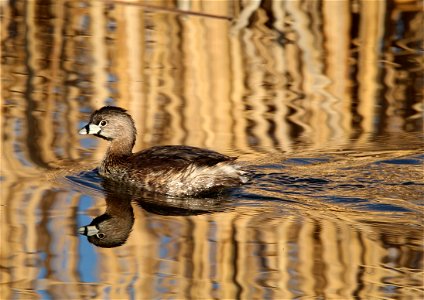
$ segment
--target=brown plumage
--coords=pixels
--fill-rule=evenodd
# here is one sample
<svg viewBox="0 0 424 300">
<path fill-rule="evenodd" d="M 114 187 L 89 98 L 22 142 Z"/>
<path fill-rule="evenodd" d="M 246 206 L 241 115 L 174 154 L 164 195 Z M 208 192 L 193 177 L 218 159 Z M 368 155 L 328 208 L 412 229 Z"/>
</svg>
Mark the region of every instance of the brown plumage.
<svg viewBox="0 0 424 300">
<path fill-rule="evenodd" d="M 124 181 L 146 190 L 180 197 L 198 195 L 245 183 L 248 179 L 245 172 L 234 162 L 236 158 L 227 156 L 211 150 L 188 146 L 156 146 L 137 153 L 131 153 L 136 137 L 136 130 L 132 118 L 123 108 L 107 106 L 96 111 L 91 115 L 90 122 L 80 130 L 80 134 L 92 134 L 110 141 L 110 145 L 99 170 L 101 176 L 115 180 Z"/>
</svg>

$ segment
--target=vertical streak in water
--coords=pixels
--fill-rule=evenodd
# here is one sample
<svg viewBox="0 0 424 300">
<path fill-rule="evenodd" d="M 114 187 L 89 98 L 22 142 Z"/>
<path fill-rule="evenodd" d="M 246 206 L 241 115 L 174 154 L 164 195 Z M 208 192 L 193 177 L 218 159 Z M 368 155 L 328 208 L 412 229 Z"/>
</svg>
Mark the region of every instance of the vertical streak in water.
<svg viewBox="0 0 424 300">
<path fill-rule="evenodd" d="M 99 269 L 97 262 L 98 257 L 94 247 L 87 241 L 82 239 L 87 239 L 84 237 L 79 236 L 80 241 L 78 254 L 79 258 L 78 269 L 79 276 L 79 280 L 83 282 L 89 282 L 93 283 L 98 281 L 96 274 Z M 86 196 L 82 196 L 78 204 L 78 211 L 82 212 L 86 210 L 92 206 L 92 201 L 91 197 Z M 78 220 L 78 226 L 82 226 L 90 223 L 91 219 L 87 216 L 79 215 Z"/>
<path fill-rule="evenodd" d="M 210 84 L 208 78 L 206 61 L 208 61 L 207 56 L 204 50 L 204 38 L 206 34 L 204 24 L 200 18 L 187 17 L 184 23 L 184 59 L 185 76 L 184 81 L 184 94 L 186 102 L 183 108 L 183 118 L 184 126 L 190 134 L 186 135 L 185 144 L 193 145 L 204 146 L 207 134 L 204 129 L 204 111 L 205 103 L 210 103 L 211 99 L 209 94 L 210 88 Z"/>
<path fill-rule="evenodd" d="M 379 85 L 381 51 L 383 46 L 384 27 L 386 10 L 386 3 L 383 1 L 363 1 L 360 6 L 361 12 L 360 35 L 360 40 L 361 44 L 359 56 L 359 71 L 358 75 L 359 89 L 359 98 L 358 113 L 362 116 L 361 126 L 364 132 L 373 134 L 376 130 L 376 113 L 381 102 L 380 97 L 380 83 Z"/>
<path fill-rule="evenodd" d="M 202 299 L 207 299 L 211 297 L 211 284 L 209 275 L 211 271 L 208 252 L 209 252 L 208 241 L 207 237 L 209 229 L 209 224 L 206 219 L 208 217 L 204 215 L 205 216 L 196 216 L 192 218 L 193 226 L 192 237 L 193 235 L 193 250 L 192 254 L 193 270 L 193 283 L 191 289 L 191 294 Z"/>
<path fill-rule="evenodd" d="M 121 23 L 125 29 L 121 29 L 125 40 L 122 40 L 122 45 L 117 45 L 116 51 L 121 52 L 120 48 L 124 48 L 126 52 L 126 60 L 127 70 L 122 70 L 121 74 L 125 74 L 125 78 L 119 78 L 120 82 L 122 79 L 122 88 L 126 89 L 126 93 L 127 97 L 120 99 L 128 102 L 126 107 L 130 109 L 137 128 L 143 133 L 144 125 L 147 121 L 146 116 L 146 102 L 146 98 L 143 90 L 145 78 L 144 73 L 145 66 L 144 61 L 145 49 L 144 45 L 146 32 L 145 23 L 146 14 L 142 10 L 128 6 L 122 8 L 122 16 L 126 22 Z M 139 134 L 136 140 L 135 148 L 138 149 L 142 148 L 144 135 Z"/>
<path fill-rule="evenodd" d="M 336 224 L 327 220 L 322 220 L 320 223 L 320 242 L 322 246 L 322 261 L 325 267 L 323 274 L 323 278 L 326 282 L 326 286 L 323 290 L 323 294 L 324 298 L 329 298 L 329 299 L 337 297 L 340 293 L 344 284 L 344 280 L 343 276 L 345 271 L 341 262 L 340 248 L 338 243 L 339 241 L 339 232 Z"/>
<path fill-rule="evenodd" d="M 35 14 L 37 2 L 27 2 L 25 6 L 25 43 L 25 65 L 27 73 L 25 92 L 26 105 L 25 110 L 27 123 L 25 127 L 27 129 L 26 140 L 28 150 L 27 153 L 33 163 L 41 167 L 48 168 L 48 166 L 42 156 L 43 152 L 39 147 L 39 143 L 38 139 L 40 135 L 39 128 L 39 124 L 33 114 L 37 107 L 36 100 L 34 97 L 35 92 L 36 64 L 37 58 L 34 56 L 38 53 L 36 45 L 36 35 L 35 31 L 37 27 L 35 24 L 36 14 Z"/>
<path fill-rule="evenodd" d="M 298 2 L 291 1 L 287 2 L 287 10 L 292 14 L 294 19 L 293 28 L 297 34 L 298 38 L 297 44 L 302 52 L 300 57 L 302 64 L 302 69 L 300 70 L 302 74 L 302 90 L 306 97 L 301 101 L 301 105 L 307 109 L 308 114 L 304 115 L 302 121 L 307 124 L 306 132 L 314 145 L 318 147 L 324 143 L 330 135 L 330 130 L 328 124 L 328 115 L 329 107 L 328 102 L 332 98 L 325 89 L 330 82 L 324 73 L 323 55 L 324 56 L 322 43 L 323 39 L 323 35 L 321 25 L 322 16 L 316 2 L 306 2 L 304 6 Z M 321 128 L 315 132 L 314 128 Z M 315 134 L 311 135 L 312 131 Z"/>
<path fill-rule="evenodd" d="M 70 87 L 65 84 L 68 73 L 65 62 L 67 58 L 66 53 L 66 48 L 68 40 L 63 36 L 66 36 L 66 28 L 69 24 L 65 22 L 67 14 L 70 10 L 63 1 L 58 1 L 51 9 L 55 8 L 54 12 L 55 18 L 53 24 L 54 29 L 53 36 L 53 46 L 51 63 L 50 82 L 51 84 L 47 94 L 53 98 L 52 101 L 57 103 L 52 114 L 56 114 L 56 118 L 50 126 L 50 130 L 55 133 L 54 142 L 55 149 L 62 151 L 64 156 L 68 159 L 77 159 L 79 155 L 77 150 L 78 148 L 78 134 L 74 126 L 78 121 L 79 108 L 77 101 L 66 101 L 73 98 L 73 94 L 78 90 L 74 87 Z M 57 128 L 52 131 L 53 124 L 58 124 Z"/>
<path fill-rule="evenodd" d="M 163 65 L 168 72 L 163 72 L 163 78 L 159 78 L 163 81 L 164 92 L 169 102 L 164 108 L 169 115 L 170 120 L 167 129 L 167 137 L 166 142 L 170 144 L 182 144 L 186 143 L 186 138 L 189 130 L 185 124 L 186 120 L 184 111 L 189 102 L 188 88 L 186 87 L 187 75 L 189 71 L 187 60 L 188 52 L 187 53 L 186 37 L 189 19 L 182 16 L 173 16 L 171 15 L 166 18 L 168 26 L 163 34 L 165 37 L 163 44 L 157 46 L 158 50 L 163 51 Z"/>
<path fill-rule="evenodd" d="M 232 108 L 230 98 L 230 92 L 232 83 L 231 78 L 230 57 L 230 39 L 228 35 L 230 23 L 226 20 L 217 20 L 204 18 L 204 25 L 207 32 L 207 39 L 205 39 L 205 51 L 208 56 L 206 61 L 213 62 L 208 64 L 208 76 L 211 83 L 209 90 L 211 100 L 208 106 L 205 106 L 205 115 L 209 115 L 211 110 L 214 114 L 209 118 L 207 126 L 205 129 L 208 132 L 205 146 L 225 149 L 230 147 L 232 140 L 232 135 L 224 135 L 220 134 L 230 132 L 233 125 L 233 121 L 231 117 L 231 112 Z M 229 4 L 224 2 L 220 3 L 204 1 L 204 10 L 216 15 L 229 15 Z M 215 75 L 220 73 L 220 77 Z"/>
<path fill-rule="evenodd" d="M 257 38 L 257 33 L 255 30 L 247 29 L 243 33 L 242 37 L 244 44 L 245 64 L 247 68 L 245 73 L 246 91 L 245 101 L 248 108 L 246 112 L 248 120 L 250 121 L 251 127 L 250 137 L 248 136 L 249 145 L 257 151 L 260 150 L 264 151 L 266 149 L 272 147 L 272 145 L 267 137 L 268 125 L 264 117 L 266 110 L 266 93 L 263 85 L 265 73 L 264 70 L 264 63 L 263 59 L 260 55 L 260 50 L 262 46 L 261 40 Z"/>
<path fill-rule="evenodd" d="M 283 1 L 272 1 L 272 12 L 275 18 L 273 24 L 274 30 L 276 30 L 277 38 L 273 42 L 272 52 L 274 60 L 273 65 L 275 72 L 275 78 L 274 79 L 276 82 L 272 90 L 275 92 L 273 99 L 273 103 L 275 107 L 275 111 L 273 114 L 273 121 L 275 125 L 275 130 L 274 134 L 276 139 L 277 144 L 276 146 L 285 151 L 290 151 L 292 147 L 290 135 L 290 130 L 287 118 L 289 113 L 288 106 L 287 92 L 286 88 L 288 83 L 286 76 L 287 71 L 287 63 L 285 58 L 286 52 L 286 45 L 283 44 L 286 37 L 287 29 L 285 24 L 286 20 L 286 8 Z"/>
<path fill-rule="evenodd" d="M 232 289 L 232 295 L 234 299 L 241 299 L 247 292 L 247 299 L 249 296 L 249 289 L 246 287 L 247 283 L 245 280 L 248 272 L 246 272 L 248 266 L 246 262 L 247 255 L 245 247 L 242 247 L 243 244 L 238 241 L 246 241 L 245 237 L 240 236 L 240 230 L 238 230 L 238 223 L 236 219 L 233 219 L 231 223 L 231 255 L 230 257 L 232 261 L 228 262 L 228 266 L 232 266 L 232 284 L 235 286 Z"/>
<path fill-rule="evenodd" d="M 105 14 L 106 4 L 99 1 L 94 1 L 90 3 L 89 14 L 90 18 L 91 34 L 90 40 L 92 48 L 94 63 L 92 67 L 92 80 L 94 84 L 94 91 L 93 98 L 101 103 L 108 97 L 107 84 L 107 55 L 105 42 L 106 40 L 106 27 Z M 97 105 L 99 108 L 101 105 Z"/>
<path fill-rule="evenodd" d="M 329 111 L 329 125 L 332 131 L 331 137 L 341 143 L 347 142 L 352 130 L 352 125 L 350 109 L 352 105 L 352 98 L 349 92 L 350 81 L 349 74 L 350 34 L 351 18 L 349 9 L 350 3 L 346 1 L 328 1 L 323 3 L 323 25 L 325 40 L 324 51 L 326 66 L 326 75 L 330 78 L 331 82 L 327 88 L 328 92 L 332 95 L 334 100 Z"/>
<path fill-rule="evenodd" d="M 181 144 L 185 134 L 181 125 L 183 121 L 181 114 L 182 104 L 184 96 L 183 93 L 183 75 L 185 71 L 184 61 L 182 60 L 183 54 L 181 47 L 182 47 L 182 28 L 181 23 L 184 22 L 184 17 L 170 15 L 167 19 L 167 29 L 165 33 L 166 38 L 164 48 L 168 51 L 164 51 L 164 56 L 163 63 L 166 72 L 163 75 L 163 92 L 168 102 L 164 104 L 163 109 L 169 117 L 168 122 L 164 122 L 165 127 L 164 128 L 166 139 L 161 141 L 167 144 Z"/>
<path fill-rule="evenodd" d="M 314 224 L 311 222 L 306 222 L 301 226 L 297 242 L 299 246 L 297 271 L 299 272 L 300 284 L 298 288 L 302 291 L 304 296 L 311 296 L 315 295 L 314 287 L 316 283 L 316 281 L 313 275 L 314 260 L 310 258 L 314 257 L 315 252 L 314 249 L 314 243 L 313 236 L 315 228 Z"/>
<path fill-rule="evenodd" d="M 392 132 L 401 132 L 405 122 L 404 118 L 397 114 L 397 108 L 398 104 L 399 96 L 396 95 L 396 87 L 397 89 L 396 81 L 397 71 L 396 73 L 397 66 L 394 62 L 395 57 L 393 53 L 387 52 L 385 55 L 385 60 L 386 60 L 384 68 L 384 77 L 382 81 L 383 87 L 384 97 L 384 101 L 386 101 L 387 108 L 384 112 L 385 116 L 381 116 L 381 121 L 385 123 L 380 129 L 385 131 Z"/>
<path fill-rule="evenodd" d="M 230 77 L 232 82 L 231 86 L 230 97 L 233 109 L 231 113 L 234 123 L 232 130 L 234 137 L 233 147 L 239 151 L 248 152 L 249 148 L 248 141 L 246 137 L 247 133 L 247 122 L 244 107 L 244 94 L 245 90 L 244 79 L 244 66 L 242 52 L 242 47 L 243 43 L 240 37 L 232 33 L 229 38 L 230 40 L 229 50 L 230 62 Z"/>
<path fill-rule="evenodd" d="M 294 298 L 294 294 L 292 293 L 289 285 L 290 275 L 290 270 L 289 243 L 290 239 L 289 237 L 291 226 L 294 222 L 293 217 L 288 217 L 281 225 L 277 227 L 276 237 L 277 247 L 277 258 L 278 280 L 277 285 L 279 293 L 275 297 L 285 299 Z"/>
<path fill-rule="evenodd" d="M 146 35 L 145 39 L 148 43 L 145 51 L 146 59 L 145 75 L 146 87 L 147 87 L 146 92 L 145 102 L 143 106 L 144 124 L 144 129 L 143 133 L 145 141 L 151 143 L 155 140 L 157 118 L 160 108 L 159 101 L 160 103 L 162 81 L 167 80 L 161 77 L 163 71 L 162 58 L 164 53 L 167 49 L 163 47 L 165 38 L 166 41 L 166 16 L 160 14 L 151 16 L 150 26 L 154 28 L 150 30 L 146 27 Z"/>
<path fill-rule="evenodd" d="M 302 73 L 303 61 L 300 59 L 301 55 L 301 50 L 297 44 L 298 43 L 287 43 L 285 46 L 285 55 L 286 69 L 284 75 L 287 77 L 286 94 L 287 99 L 285 103 L 289 112 L 285 122 L 291 122 L 290 135 L 290 140 L 297 138 L 304 133 L 308 133 L 310 130 L 306 119 L 307 111 L 303 106 L 302 102 L 306 97 L 304 92 L 303 83 L 304 78 Z M 286 32 L 288 39 L 298 41 L 298 34 L 293 26 L 289 26 Z M 295 8 L 291 7 L 293 3 L 290 1 L 285 3 L 285 11 L 290 17 L 288 21 L 293 21 L 292 12 Z"/>
</svg>

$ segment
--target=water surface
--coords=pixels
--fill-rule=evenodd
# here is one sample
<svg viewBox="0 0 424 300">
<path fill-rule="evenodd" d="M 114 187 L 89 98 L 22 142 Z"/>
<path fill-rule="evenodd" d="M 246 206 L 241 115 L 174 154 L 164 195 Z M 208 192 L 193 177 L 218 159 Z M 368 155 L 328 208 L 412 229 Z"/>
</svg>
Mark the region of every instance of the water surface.
<svg viewBox="0 0 424 300">
<path fill-rule="evenodd" d="M 422 85 L 422 5 L 412 1 L 325 1 L 263 1 L 240 7 L 237 1 L 189 1 L 164 4 L 158 1 L 142 5 L 96 1 L 2 1 L 2 147 L 1 170 L 1 299 L 295 299 L 302 298 L 335 299 L 423 299 L 423 249 L 424 161 Z M 236 156 L 253 175 L 249 183 L 212 198 L 174 199 L 133 190 L 103 181 L 95 171 L 108 145 L 95 137 L 78 136 L 78 129 L 86 123 L 92 111 L 104 105 L 124 106 L 134 117 L 139 134 L 134 151 L 155 145 L 182 144 L 203 147 Z M 119 241 L 110 248 L 99 247 L 78 234 L 78 228 L 101 216 L 109 208 L 116 220 L 107 235 Z"/>
</svg>

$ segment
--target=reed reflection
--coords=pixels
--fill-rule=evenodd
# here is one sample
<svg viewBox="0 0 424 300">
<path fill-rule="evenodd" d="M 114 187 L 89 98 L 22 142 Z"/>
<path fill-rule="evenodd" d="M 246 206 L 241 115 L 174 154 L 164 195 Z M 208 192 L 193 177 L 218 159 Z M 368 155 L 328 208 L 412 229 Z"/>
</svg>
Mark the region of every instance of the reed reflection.
<svg viewBox="0 0 424 300">
<path fill-rule="evenodd" d="M 0 291 L 0 299 L 22 298 L 83 299 L 89 298 L 134 299 L 170 298 L 179 299 L 287 299 L 313 297 L 334 299 L 423 298 L 422 165 L 375 162 L 385 153 L 391 158 L 418 154 L 422 157 L 422 121 L 422 57 L 419 48 L 422 43 L 422 5 L 417 1 L 398 0 L 390 1 L 174 1 L 166 6 L 191 5 L 191 9 L 222 15 L 239 16 L 235 34 L 229 34 L 231 22 L 175 14 L 147 12 L 134 6 L 101 1 L 15 1 L 2 1 L 2 32 L 2 158 L 1 277 L 6 287 Z M 63 169 L 67 161 L 66 174 L 80 174 L 80 166 L 89 171 L 103 158 L 107 145 L 80 139 L 76 132 L 91 110 L 111 104 L 128 108 L 143 136 L 137 142 L 135 151 L 155 145 L 176 144 L 192 145 L 241 156 L 244 161 L 266 154 L 265 163 L 279 155 L 298 155 L 318 159 L 334 150 L 350 149 L 326 164 L 279 160 L 273 173 L 292 177 L 327 179 L 325 184 L 298 181 L 291 184 L 282 176 L 256 178 L 256 190 L 244 189 L 245 203 L 226 213 L 203 214 L 208 202 L 198 201 L 199 216 L 193 216 L 195 199 L 190 201 L 191 209 L 172 199 L 159 200 L 151 197 L 111 189 L 105 197 L 113 213 L 126 206 L 126 217 L 114 216 L 130 236 L 121 235 L 126 245 L 111 249 L 94 249 L 99 258 L 99 280 L 89 285 L 78 265 L 91 251 L 80 251 L 75 234 L 75 212 L 99 208 L 75 188 L 45 180 L 45 173 Z M 103 204 L 103 195 L 92 199 Z M 247 2 L 257 4 L 249 12 Z M 188 217 L 169 217 L 170 212 Z M 87 177 L 80 177 L 80 181 L 87 186 Z M 273 204 L 267 207 L 264 198 Z"/>
<path fill-rule="evenodd" d="M 105 191 L 106 211 L 101 215 L 94 218 L 90 224 L 79 228 L 78 233 L 86 236 L 89 242 L 99 247 L 109 248 L 121 246 L 126 242 L 132 230 L 135 218 L 134 217 L 133 204 L 147 212 L 167 216 L 190 216 L 218 212 L 223 212 L 226 208 L 226 203 L 225 199 L 221 197 L 215 198 L 187 198 L 181 199 L 168 197 L 132 187 L 132 186 L 105 179 L 102 184 Z"/>
<path fill-rule="evenodd" d="M 236 34 L 229 34 L 231 27 L 227 20 L 212 20 L 161 13 L 147 13 L 141 8 L 121 4 L 113 6 L 102 1 L 86 2 L 63 1 L 57 4 L 19 0 L 2 5 L 4 13 L 2 37 L 2 98 L 7 109 L 3 111 L 5 132 L 15 131 L 13 135 L 4 138 L 4 159 L 7 171 L 20 172 L 26 165 L 50 169 L 63 160 L 77 160 L 81 157 L 79 138 L 75 130 L 83 119 L 82 113 L 110 103 L 127 108 L 132 114 L 143 137 L 136 142 L 136 150 L 160 144 L 187 144 L 223 151 L 229 149 L 242 153 L 303 150 L 305 144 L 321 149 L 328 144 L 339 146 L 349 142 L 352 137 L 365 144 L 375 135 L 422 131 L 422 64 L 418 49 L 421 40 L 421 5 L 405 5 L 405 1 L 395 1 L 389 5 L 382 1 L 363 1 L 353 4 L 348 1 L 328 1 L 320 5 L 313 2 L 275 1 L 268 5 L 264 2 L 246 17 L 242 11 L 239 16 L 244 24 Z M 238 4 L 233 1 L 196 1 L 196 5 L 219 15 L 230 15 Z M 87 154 L 94 159 L 101 159 L 104 148 Z M 277 37 L 281 34 L 292 42 L 282 44 Z M 20 145 L 19 158 L 13 146 L 14 142 Z M 252 22 L 247 22 L 253 14 Z"/>
</svg>

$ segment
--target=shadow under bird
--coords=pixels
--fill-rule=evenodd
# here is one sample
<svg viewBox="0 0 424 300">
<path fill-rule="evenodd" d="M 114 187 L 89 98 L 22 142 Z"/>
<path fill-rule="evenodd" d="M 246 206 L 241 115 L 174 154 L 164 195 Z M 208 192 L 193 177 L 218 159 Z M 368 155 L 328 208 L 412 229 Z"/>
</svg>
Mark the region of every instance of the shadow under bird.
<svg viewBox="0 0 424 300">
<path fill-rule="evenodd" d="M 235 162 L 236 158 L 232 157 L 210 150 L 190 146 L 174 145 L 152 147 L 136 153 L 132 153 L 137 133 L 132 117 L 122 108 L 110 106 L 106 106 L 93 112 L 87 125 L 80 130 L 79 134 L 88 134 L 105 139 L 111 143 L 99 168 L 99 173 L 102 177 L 118 181 L 122 181 L 149 191 L 176 197 L 198 196 L 216 192 L 226 188 L 240 185 L 248 181 L 247 173 Z"/>
<path fill-rule="evenodd" d="M 137 189 L 124 183 L 115 182 L 107 179 L 102 184 L 105 190 L 106 202 L 106 211 L 101 215 L 94 218 L 90 224 L 79 228 L 78 233 L 86 236 L 89 242 L 99 247 L 108 248 L 117 247 L 123 245 L 129 237 L 135 221 L 133 209 L 134 204 L 149 213 L 171 216 L 188 216 L 212 213 L 225 211 L 227 209 L 226 202 L 221 199 L 188 198 L 172 198 L 159 194 L 155 194 Z"/>
</svg>

